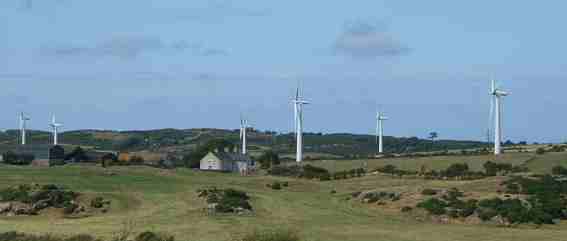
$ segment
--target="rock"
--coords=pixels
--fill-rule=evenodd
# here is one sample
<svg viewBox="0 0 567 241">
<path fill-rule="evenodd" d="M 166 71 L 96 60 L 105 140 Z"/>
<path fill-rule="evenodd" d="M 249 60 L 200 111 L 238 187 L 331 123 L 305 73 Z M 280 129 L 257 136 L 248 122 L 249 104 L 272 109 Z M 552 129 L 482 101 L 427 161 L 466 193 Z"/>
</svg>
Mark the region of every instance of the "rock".
<svg viewBox="0 0 567 241">
<path fill-rule="evenodd" d="M 33 208 L 31 205 L 20 203 L 14 203 L 12 209 L 13 214 L 18 215 L 36 215 L 37 213 Z"/>
<path fill-rule="evenodd" d="M 479 218 L 477 214 L 472 214 L 474 215 L 471 215 L 465 218 L 465 223 L 470 224 L 479 225 L 477 224 L 482 224 L 482 220 Z"/>
<path fill-rule="evenodd" d="M 239 208 L 235 208 L 234 211 L 237 215 L 250 215 L 251 213 L 251 211 L 243 208 L 241 207 L 237 207 Z"/>
<path fill-rule="evenodd" d="M 6 203 L 0 203 L 0 214 L 10 212 L 12 209 L 12 203 L 8 202 Z"/>
<path fill-rule="evenodd" d="M 500 226 L 510 226 L 510 224 L 509 222 L 499 215 L 496 216 L 489 220 L 489 222 Z"/>
<path fill-rule="evenodd" d="M 37 211 L 43 210 L 44 209 L 48 207 L 49 207 L 50 203 L 49 204 L 50 200 L 41 200 L 39 201 L 34 204 L 33 204 L 32 208 Z"/>
<path fill-rule="evenodd" d="M 207 208 L 210 209 L 216 209 L 216 208 L 218 205 L 218 203 L 211 203 L 207 205 Z"/>
</svg>

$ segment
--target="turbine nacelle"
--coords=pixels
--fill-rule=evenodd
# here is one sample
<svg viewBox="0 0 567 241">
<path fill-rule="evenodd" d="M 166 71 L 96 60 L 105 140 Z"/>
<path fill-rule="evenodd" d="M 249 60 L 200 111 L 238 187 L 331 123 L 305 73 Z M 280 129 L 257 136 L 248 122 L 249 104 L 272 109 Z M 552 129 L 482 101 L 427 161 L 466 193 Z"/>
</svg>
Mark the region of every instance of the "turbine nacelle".
<svg viewBox="0 0 567 241">
<path fill-rule="evenodd" d="M 509 94 L 508 92 L 497 89 L 491 94 L 498 97 L 504 96 L 508 96 Z"/>
<path fill-rule="evenodd" d="M 497 97 L 508 96 L 510 93 L 503 90 L 498 86 L 497 85 L 496 81 L 492 80 L 491 83 L 491 87 L 490 94 Z"/>
<path fill-rule="evenodd" d="M 49 125 L 54 128 L 62 127 L 64 125 L 61 123 L 57 123 L 54 115 L 53 117 L 50 124 Z"/>
</svg>

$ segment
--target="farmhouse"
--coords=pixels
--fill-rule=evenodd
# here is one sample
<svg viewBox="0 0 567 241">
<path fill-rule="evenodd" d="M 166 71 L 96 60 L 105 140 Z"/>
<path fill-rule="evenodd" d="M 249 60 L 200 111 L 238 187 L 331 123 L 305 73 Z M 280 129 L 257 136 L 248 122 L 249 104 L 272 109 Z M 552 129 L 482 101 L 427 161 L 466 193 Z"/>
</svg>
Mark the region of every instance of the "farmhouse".
<svg viewBox="0 0 567 241">
<path fill-rule="evenodd" d="M 242 174 L 247 174 L 255 168 L 255 162 L 248 156 L 243 154 L 237 153 L 233 153 L 218 151 L 213 152 L 209 152 L 206 156 L 201 159 L 200 164 L 200 169 L 203 170 L 220 171 L 235 172 L 239 172 Z"/>
</svg>

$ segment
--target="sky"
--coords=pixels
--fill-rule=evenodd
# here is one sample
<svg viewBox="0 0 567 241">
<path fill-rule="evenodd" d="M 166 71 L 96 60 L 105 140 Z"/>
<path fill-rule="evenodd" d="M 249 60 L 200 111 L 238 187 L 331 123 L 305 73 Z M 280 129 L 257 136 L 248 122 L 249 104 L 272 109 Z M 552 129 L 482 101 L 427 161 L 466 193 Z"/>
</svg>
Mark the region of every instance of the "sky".
<svg viewBox="0 0 567 241">
<path fill-rule="evenodd" d="M 566 124 L 567 54 L 567 34 L 564 30 L 566 2 L 557 0 L 541 1 L 455 1 L 361 0 L 353 1 L 165 0 L 2 0 L 0 8 L 0 129 L 18 128 L 17 114 L 24 110 L 31 118 L 30 129 L 47 129 L 52 113 L 65 125 L 64 130 L 95 129 L 224 128 L 237 129 L 241 113 L 257 129 L 289 132 L 293 130 L 293 108 L 290 101 L 297 86 L 302 86 L 305 98 L 312 102 L 305 110 L 305 130 L 311 132 L 336 133 L 374 133 L 376 109 L 384 110 L 390 119 L 385 124 L 385 135 L 426 137 L 429 132 L 436 131 L 442 139 L 486 140 L 490 109 L 489 80 L 494 77 L 511 95 L 504 99 L 504 137 L 516 141 L 567 142 Z"/>
</svg>

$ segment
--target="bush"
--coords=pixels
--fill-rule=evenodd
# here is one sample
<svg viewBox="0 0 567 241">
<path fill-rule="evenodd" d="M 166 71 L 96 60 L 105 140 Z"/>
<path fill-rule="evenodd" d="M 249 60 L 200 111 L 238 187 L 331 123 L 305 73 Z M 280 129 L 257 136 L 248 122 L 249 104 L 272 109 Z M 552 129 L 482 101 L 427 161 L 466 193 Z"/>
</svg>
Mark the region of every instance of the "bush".
<svg viewBox="0 0 567 241">
<path fill-rule="evenodd" d="M 15 165 L 30 165 L 35 158 L 36 157 L 32 154 L 25 154 L 27 153 L 18 154 L 11 151 L 7 152 L 3 154 L 3 159 L 6 164 Z"/>
<path fill-rule="evenodd" d="M 457 163 L 450 165 L 443 173 L 445 174 L 442 176 L 451 177 L 460 177 L 464 176 L 469 173 L 469 168 L 467 164 L 465 163 L 461 164 Z"/>
<path fill-rule="evenodd" d="M 100 197 L 95 197 L 95 198 L 91 200 L 90 205 L 93 208 L 103 208 L 105 204 L 106 205 L 110 204 L 110 201 L 104 200 L 104 198 Z"/>
<path fill-rule="evenodd" d="M 423 195 L 427 195 L 430 196 L 435 195 L 437 194 L 437 190 L 426 188 L 427 189 L 422 190 L 421 194 Z"/>
<path fill-rule="evenodd" d="M 281 190 L 282 188 L 281 184 L 280 183 L 276 181 L 277 182 L 275 182 L 269 186 L 274 190 Z"/>
<path fill-rule="evenodd" d="M 434 215 L 442 215 L 446 213 L 446 209 L 445 209 L 448 205 L 447 203 L 439 199 L 435 198 L 431 198 L 427 200 L 419 203 L 416 207 L 422 208 L 426 210 L 430 213 Z"/>
<path fill-rule="evenodd" d="M 401 212 L 405 213 L 407 212 L 411 212 L 413 209 L 414 208 L 407 206 L 405 206 L 401 208 Z"/>
<path fill-rule="evenodd" d="M 300 239 L 297 233 L 293 231 L 287 230 L 275 230 L 273 231 L 257 231 L 247 234 L 244 237 L 240 238 L 236 238 L 232 240 L 234 241 L 299 241 Z"/>
<path fill-rule="evenodd" d="M 552 169 L 552 174 L 555 175 L 567 175 L 567 168 L 566 168 L 562 166 L 554 166 Z"/>
<path fill-rule="evenodd" d="M 63 238 L 55 236 L 49 235 L 33 235 L 25 234 L 14 232 L 8 232 L 4 233 L 0 233 L 0 241 L 103 241 L 90 235 L 83 234 L 72 236 L 68 238 Z M 159 233 L 149 232 L 143 232 L 135 237 L 134 241 L 174 241 L 175 239 L 173 236 Z M 123 237 L 122 238 L 113 239 L 116 240 L 124 240 L 127 238 Z"/>
<path fill-rule="evenodd" d="M 320 178 L 323 176 L 327 177 L 328 176 L 330 180 L 330 175 L 329 171 L 325 169 L 320 167 L 316 167 L 308 164 L 308 165 L 303 166 L 303 171 L 301 177 L 304 177 L 310 179 L 316 178 Z"/>
<path fill-rule="evenodd" d="M 233 189 L 229 189 L 221 190 L 223 189 L 210 188 L 212 189 L 200 190 L 198 192 L 200 197 L 205 197 L 208 204 L 216 203 L 216 211 L 223 213 L 227 213 L 232 212 L 239 208 L 248 210 L 252 210 L 252 207 L 248 201 L 251 198 L 244 192 Z"/>
<path fill-rule="evenodd" d="M 40 235 L 40 236 L 24 234 L 15 232 L 8 232 L 4 233 L 0 233 L 0 241 L 101 241 L 101 240 L 89 235 L 82 234 L 73 236 L 65 239 L 63 238 L 57 237 L 50 235 Z"/>
<path fill-rule="evenodd" d="M 278 154 L 272 150 L 266 150 L 259 158 L 258 156 L 258 160 L 260 163 L 260 167 L 263 169 L 267 169 L 273 166 L 276 166 L 280 164 L 280 159 Z"/>
<path fill-rule="evenodd" d="M 484 209 L 479 209 L 478 211 L 478 215 L 480 219 L 484 221 L 488 221 L 494 217 L 498 215 L 498 213 L 496 210 L 488 208 Z"/>
<path fill-rule="evenodd" d="M 330 181 L 331 179 L 331 177 L 329 173 L 324 173 L 326 174 L 322 174 L 319 178 L 320 181 Z"/>
<path fill-rule="evenodd" d="M 546 150 L 542 147 L 541 147 L 536 150 L 536 154 L 541 155 L 545 154 L 546 152 Z"/>
<path fill-rule="evenodd" d="M 142 233 L 141 233 L 135 237 L 134 241 L 173 241 L 176 239 L 172 236 L 163 234 L 154 233 L 154 232 L 147 231 Z"/>
</svg>

